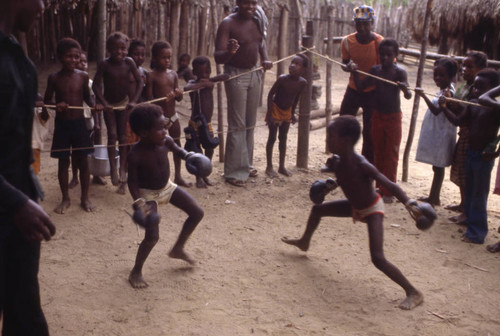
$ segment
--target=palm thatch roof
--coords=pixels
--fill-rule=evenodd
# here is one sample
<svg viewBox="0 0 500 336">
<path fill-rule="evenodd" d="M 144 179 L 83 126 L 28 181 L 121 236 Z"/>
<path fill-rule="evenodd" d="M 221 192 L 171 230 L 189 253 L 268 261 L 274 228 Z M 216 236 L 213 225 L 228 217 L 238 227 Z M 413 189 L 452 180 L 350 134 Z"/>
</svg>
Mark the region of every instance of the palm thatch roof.
<svg viewBox="0 0 500 336">
<path fill-rule="evenodd" d="M 491 22 L 496 26 L 500 26 L 500 0 L 434 0 L 430 25 L 429 41 L 436 43 L 444 33 L 450 38 L 459 38 L 465 36 L 470 33 L 482 22 L 487 21 Z M 408 7 L 408 15 L 407 22 L 414 38 L 420 40 L 423 33 L 423 25 L 425 14 L 427 1 L 417 0 L 413 0 Z"/>
</svg>

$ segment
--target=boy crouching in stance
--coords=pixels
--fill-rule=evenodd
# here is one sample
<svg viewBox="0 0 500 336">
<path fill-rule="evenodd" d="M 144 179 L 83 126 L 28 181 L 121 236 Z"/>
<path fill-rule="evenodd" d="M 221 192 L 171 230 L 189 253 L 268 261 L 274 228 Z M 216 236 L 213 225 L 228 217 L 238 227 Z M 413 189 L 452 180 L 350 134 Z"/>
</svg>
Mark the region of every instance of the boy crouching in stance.
<svg viewBox="0 0 500 336">
<path fill-rule="evenodd" d="M 140 141 L 132 147 L 127 159 L 128 163 L 128 188 L 134 200 L 133 206 L 134 210 L 134 221 L 145 228 L 145 237 L 139 247 L 135 263 L 128 280 L 134 288 L 143 288 L 148 286 L 142 275 L 142 267 L 149 254 L 159 239 L 159 225 L 158 204 L 170 203 L 187 213 L 188 217 L 185 222 L 178 238 L 175 244 L 169 253 L 170 257 L 184 260 L 191 264 L 195 263 L 184 251 L 184 245 L 189 237 L 205 214 L 198 204 L 187 192 L 170 181 L 170 169 L 167 155 L 169 151 L 187 161 L 192 154 L 177 146 L 172 138 L 167 135 L 167 122 L 163 114 L 163 110 L 158 105 L 148 104 L 138 104 L 130 114 L 130 124 L 133 131 L 140 137 Z"/>
<path fill-rule="evenodd" d="M 409 199 L 402 189 L 382 174 L 362 156 L 354 152 L 354 147 L 360 136 L 360 124 L 353 116 L 345 115 L 337 118 L 327 126 L 327 142 L 329 151 L 337 155 L 327 161 L 328 169 L 335 173 L 338 184 L 342 189 L 347 199 L 331 201 L 313 206 L 303 236 L 296 240 L 282 238 L 283 242 L 297 247 L 304 251 L 308 250 L 311 238 L 322 217 L 349 217 L 367 223 L 369 238 L 369 245 L 372 261 L 375 266 L 403 288 L 406 293 L 406 297 L 399 306 L 401 309 L 410 310 L 423 302 L 423 295 L 406 278 L 397 267 L 392 264 L 385 258 L 383 250 L 383 227 L 384 205 L 380 195 L 374 190 L 373 179 L 388 190 L 409 208 L 414 201 Z"/>
</svg>

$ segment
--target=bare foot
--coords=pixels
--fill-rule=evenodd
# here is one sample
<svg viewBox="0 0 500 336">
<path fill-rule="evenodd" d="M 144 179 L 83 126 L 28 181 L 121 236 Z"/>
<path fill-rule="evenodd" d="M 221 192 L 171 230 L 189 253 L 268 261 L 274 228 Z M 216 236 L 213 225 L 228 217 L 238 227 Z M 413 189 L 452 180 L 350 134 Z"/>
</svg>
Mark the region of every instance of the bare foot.
<svg viewBox="0 0 500 336">
<path fill-rule="evenodd" d="M 94 175 L 92 181 L 92 183 L 102 185 L 106 185 L 107 183 L 105 179 L 103 178 L 105 177 Z"/>
<path fill-rule="evenodd" d="M 458 215 L 450 217 L 449 220 L 452 222 L 457 224 L 458 225 L 466 226 L 467 218 L 464 213 Z"/>
<path fill-rule="evenodd" d="M 140 289 L 148 287 L 148 285 L 143 278 L 142 274 L 140 273 L 135 273 L 132 271 L 129 276 L 129 281 L 132 287 L 135 288 Z"/>
<path fill-rule="evenodd" d="M 55 212 L 59 214 L 64 214 L 65 210 L 71 205 L 71 203 L 69 199 L 63 199 L 59 205 L 54 209 L 54 213 Z"/>
<path fill-rule="evenodd" d="M 196 187 L 199 188 L 207 188 L 207 184 L 205 182 L 203 178 L 199 177 L 197 177 L 196 180 Z"/>
<path fill-rule="evenodd" d="M 265 171 L 266 175 L 270 177 L 271 178 L 277 178 L 278 176 L 277 172 L 271 167 L 267 167 Z"/>
<path fill-rule="evenodd" d="M 182 249 L 180 250 L 176 250 L 172 249 L 169 253 L 168 256 L 172 258 L 184 260 L 185 261 L 192 265 L 196 264 L 195 263 Z"/>
<path fill-rule="evenodd" d="M 209 181 L 208 177 L 204 177 L 203 180 L 206 184 L 208 186 L 214 186 L 214 184 L 210 179 Z"/>
<path fill-rule="evenodd" d="M 278 174 L 279 173 L 286 176 L 291 176 L 292 174 L 289 170 L 284 167 L 280 167 L 278 170 Z"/>
<path fill-rule="evenodd" d="M 416 291 L 412 293 L 411 293 L 400 303 L 399 308 L 405 310 L 410 310 L 423 303 L 423 295 L 420 291 Z"/>
<path fill-rule="evenodd" d="M 492 253 L 500 252 L 500 241 L 494 244 L 487 245 L 486 249 L 488 249 L 486 250 Z"/>
<path fill-rule="evenodd" d="M 118 186 L 120 182 L 119 175 L 118 176 L 118 171 L 116 170 L 111 172 L 111 179 L 112 183 L 114 186 Z"/>
<path fill-rule="evenodd" d="M 288 239 L 284 237 L 280 239 L 283 240 L 281 241 L 287 244 L 292 245 L 297 247 L 303 251 L 307 251 L 309 247 L 309 243 L 300 239 Z"/>
<path fill-rule="evenodd" d="M 190 188 L 192 185 L 192 183 L 189 183 L 185 181 L 182 177 L 179 177 L 174 179 L 174 183 L 178 185 L 186 188 Z"/>
<path fill-rule="evenodd" d="M 86 211 L 87 212 L 93 212 L 96 208 L 90 201 L 90 200 L 86 199 L 88 200 L 83 200 L 81 201 L 81 205 L 82 209 Z"/>
<path fill-rule="evenodd" d="M 77 177 L 75 176 L 74 176 L 68 185 L 68 188 L 71 189 L 75 187 L 79 184 L 79 181 Z"/>
<path fill-rule="evenodd" d="M 120 182 L 119 187 L 118 185 L 117 193 L 123 195 L 127 194 L 126 193 L 127 183 L 125 182 Z"/>
</svg>

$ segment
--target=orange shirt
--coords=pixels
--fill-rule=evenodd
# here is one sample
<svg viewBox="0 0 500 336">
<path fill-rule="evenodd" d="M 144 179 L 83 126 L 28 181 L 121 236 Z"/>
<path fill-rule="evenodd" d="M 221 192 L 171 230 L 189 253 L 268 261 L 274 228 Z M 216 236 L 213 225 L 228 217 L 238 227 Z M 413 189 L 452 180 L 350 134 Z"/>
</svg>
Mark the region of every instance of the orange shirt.
<svg viewBox="0 0 500 336">
<path fill-rule="evenodd" d="M 379 55 L 377 50 L 380 43 L 384 37 L 376 33 L 372 33 L 376 36 L 374 40 L 367 44 L 360 44 L 356 38 L 356 32 L 344 37 L 341 46 L 341 55 L 343 60 L 349 59 L 356 63 L 359 69 L 360 70 L 368 73 L 372 66 L 380 63 Z M 352 73 L 349 79 L 349 85 L 352 89 L 357 90 Z M 365 89 L 364 92 L 374 91 L 375 86 L 372 86 Z M 362 74 L 359 74 L 361 80 L 363 80 L 366 76 Z M 348 47 L 346 49 L 346 44 L 345 40 L 347 40 Z"/>
</svg>

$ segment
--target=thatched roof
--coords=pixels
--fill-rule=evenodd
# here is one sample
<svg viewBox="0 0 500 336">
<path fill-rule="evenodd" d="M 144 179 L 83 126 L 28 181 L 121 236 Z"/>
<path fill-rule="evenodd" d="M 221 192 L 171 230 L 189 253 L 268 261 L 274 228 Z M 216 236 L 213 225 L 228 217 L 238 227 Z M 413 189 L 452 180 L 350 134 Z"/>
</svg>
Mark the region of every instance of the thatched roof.
<svg viewBox="0 0 500 336">
<path fill-rule="evenodd" d="M 500 25 L 500 0 L 434 0 L 433 5 L 429 37 L 431 41 L 438 41 L 441 34 L 445 31 L 449 37 L 455 38 L 465 35 L 470 32 L 482 21 L 487 20 L 493 22 L 495 26 Z M 423 32 L 423 26 L 427 1 L 423 0 L 413 0 L 408 7 L 408 21 L 409 28 L 413 35 L 417 40 L 421 39 Z"/>
</svg>

